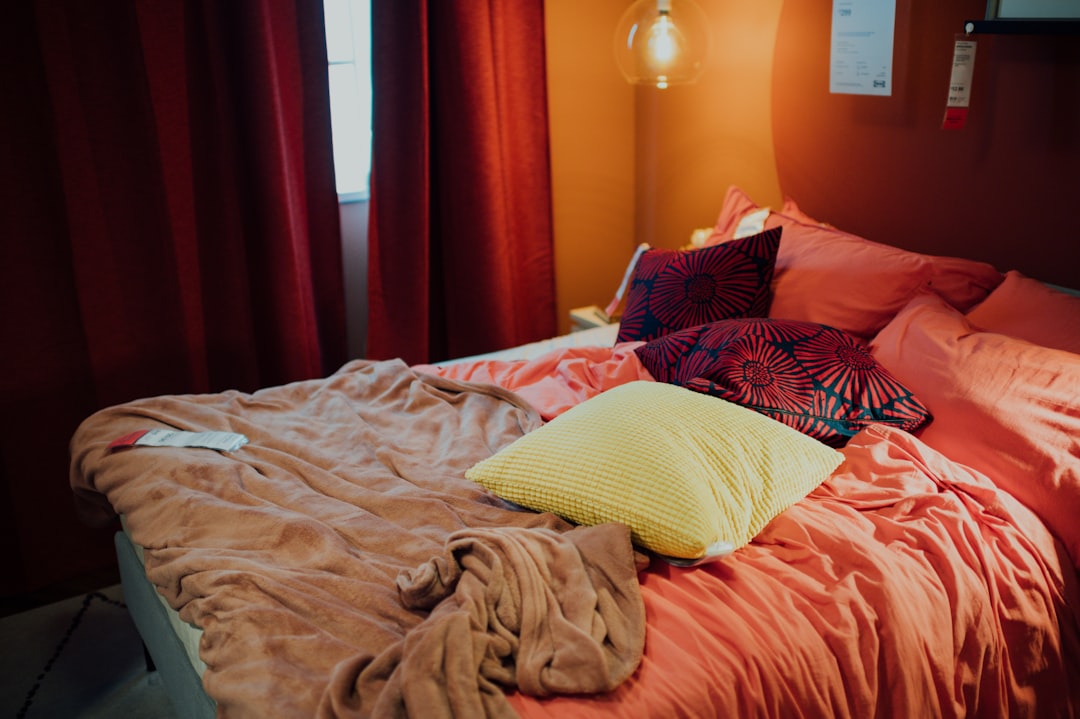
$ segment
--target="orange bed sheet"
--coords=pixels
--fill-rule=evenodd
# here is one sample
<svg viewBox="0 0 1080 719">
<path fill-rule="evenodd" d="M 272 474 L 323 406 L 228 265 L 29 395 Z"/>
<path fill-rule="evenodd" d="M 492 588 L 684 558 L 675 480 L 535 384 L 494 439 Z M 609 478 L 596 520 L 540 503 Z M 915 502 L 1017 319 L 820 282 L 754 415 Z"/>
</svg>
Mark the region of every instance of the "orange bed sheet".
<svg viewBox="0 0 1080 719">
<path fill-rule="evenodd" d="M 1077 716 L 1080 711 L 1080 598 L 1076 574 L 1061 546 L 1038 517 L 985 476 L 952 461 L 903 431 L 875 425 L 854 437 L 843 451 L 846 460 L 822 486 L 770 523 L 749 545 L 724 560 L 694 568 L 675 568 L 655 559 L 640 576 L 648 623 L 644 659 L 632 678 L 603 696 L 538 698 L 515 694 L 509 698 L 522 719 L 590 717 L 866 717 Z M 629 345 L 612 348 L 571 348 L 528 361 L 489 361 L 424 370 L 457 379 L 492 382 L 520 393 L 549 419 L 575 403 L 626 380 L 648 378 Z"/>
</svg>

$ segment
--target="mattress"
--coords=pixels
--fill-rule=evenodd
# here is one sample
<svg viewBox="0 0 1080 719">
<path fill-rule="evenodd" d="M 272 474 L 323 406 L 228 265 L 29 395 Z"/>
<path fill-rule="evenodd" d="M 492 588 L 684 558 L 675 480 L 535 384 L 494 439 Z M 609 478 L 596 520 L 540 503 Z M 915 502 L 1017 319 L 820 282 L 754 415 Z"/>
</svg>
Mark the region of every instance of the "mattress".
<svg viewBox="0 0 1080 719">
<path fill-rule="evenodd" d="M 168 604 L 160 594 L 154 592 L 154 601 L 160 606 L 168 620 L 168 630 L 177 638 L 185 656 L 193 669 L 200 676 L 207 667 L 199 655 L 199 643 L 202 632 L 199 628 L 180 619 L 178 615 Z M 120 545 L 118 552 L 132 560 L 129 564 L 134 568 L 138 568 L 140 576 L 145 562 L 143 548 L 131 541 L 124 518 L 120 516 L 121 530 L 116 540 Z"/>
<path fill-rule="evenodd" d="M 446 366 L 483 361 L 498 361 L 531 360 L 557 349 L 573 347 L 585 347 L 592 346 L 609 347 L 614 345 L 620 325 L 616 322 L 607 325 L 588 328 L 507 349 L 439 362 L 436 366 Z"/>
</svg>

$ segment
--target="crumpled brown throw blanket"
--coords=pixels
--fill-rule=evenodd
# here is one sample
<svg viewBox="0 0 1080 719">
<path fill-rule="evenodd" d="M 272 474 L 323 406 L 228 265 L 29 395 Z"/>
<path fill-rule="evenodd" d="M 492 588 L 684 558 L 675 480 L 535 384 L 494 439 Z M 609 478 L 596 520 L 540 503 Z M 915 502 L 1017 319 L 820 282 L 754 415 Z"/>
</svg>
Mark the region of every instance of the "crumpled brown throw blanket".
<svg viewBox="0 0 1080 719">
<path fill-rule="evenodd" d="M 536 411 L 514 394 L 494 386 L 459 382 L 417 373 L 399 361 L 355 361 L 328 378 L 246 393 L 154 397 L 102 410 L 85 421 L 72 440 L 72 487 L 88 522 L 123 514 L 132 539 L 145 548 L 147 575 L 183 619 L 204 629 L 199 652 L 207 665 L 203 683 L 223 717 L 400 716 L 512 716 L 503 692 L 514 688 L 537 695 L 607 691 L 629 676 L 642 658 L 645 621 L 628 530 L 619 524 L 577 529 L 554 516 L 516 511 L 463 477 L 467 468 L 540 424 Z M 134 430 L 161 427 L 242 432 L 251 442 L 231 454 L 202 449 L 144 448 L 110 451 L 107 443 Z"/>
</svg>

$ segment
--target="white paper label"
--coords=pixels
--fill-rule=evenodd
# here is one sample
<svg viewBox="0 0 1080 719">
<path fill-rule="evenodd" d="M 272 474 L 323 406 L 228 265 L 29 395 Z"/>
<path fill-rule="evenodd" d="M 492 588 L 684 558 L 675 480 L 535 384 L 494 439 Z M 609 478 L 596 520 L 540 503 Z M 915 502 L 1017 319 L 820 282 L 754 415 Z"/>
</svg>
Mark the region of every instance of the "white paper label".
<svg viewBox="0 0 1080 719">
<path fill-rule="evenodd" d="M 617 289 L 614 297 L 604 311 L 608 318 L 612 317 L 620 304 L 632 276 L 637 263 L 641 255 L 651 247 L 646 243 L 642 243 L 636 249 L 626 269 L 620 285 Z"/>
<path fill-rule="evenodd" d="M 976 42 L 972 40 L 955 40 L 952 70 L 951 74 L 947 105 L 949 107 L 969 107 L 971 82 L 976 49 Z"/>
<path fill-rule="evenodd" d="M 765 222 L 770 212 L 770 208 L 762 208 L 753 212 L 747 214 L 741 218 L 734 232 L 733 239 L 739 239 L 759 234 L 764 231 Z"/>
<path fill-rule="evenodd" d="M 967 118 L 976 46 L 975 41 L 958 36 L 954 44 L 953 62 L 946 108 L 942 126 L 945 130 L 959 130 L 965 126 Z"/>
<path fill-rule="evenodd" d="M 833 0 L 830 61 L 830 93 L 887 96 L 892 95 L 892 75 L 896 6 L 895 0 Z"/>
<path fill-rule="evenodd" d="M 234 451 L 248 443 L 248 439 L 244 434 L 220 431 L 210 431 L 198 432 L 157 429 L 135 431 L 115 440 L 109 445 L 110 449 L 121 449 L 131 447 L 184 447 L 205 448 L 225 452 Z"/>
</svg>

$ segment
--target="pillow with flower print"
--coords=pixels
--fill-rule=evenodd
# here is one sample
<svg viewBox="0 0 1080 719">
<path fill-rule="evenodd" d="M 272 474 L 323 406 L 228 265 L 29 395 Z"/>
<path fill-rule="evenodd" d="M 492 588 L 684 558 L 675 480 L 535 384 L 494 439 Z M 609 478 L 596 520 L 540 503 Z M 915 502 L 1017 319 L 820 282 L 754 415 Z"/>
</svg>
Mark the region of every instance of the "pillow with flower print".
<svg viewBox="0 0 1080 719">
<path fill-rule="evenodd" d="M 840 330 L 813 322 L 759 318 L 724 320 L 671 333 L 638 347 L 635 352 L 654 378 L 728 400 L 771 417 L 830 446 L 839 447 L 864 427 L 878 422 L 912 432 L 932 420 L 929 410 L 904 386 L 873 358 L 867 347 Z"/>
<path fill-rule="evenodd" d="M 775 228 L 756 235 L 713 246 L 690 250 L 649 249 L 641 255 L 634 269 L 616 342 L 648 341 L 674 331 L 728 318 L 761 317 L 767 314 L 772 296 L 771 285 L 782 228 Z"/>
</svg>

